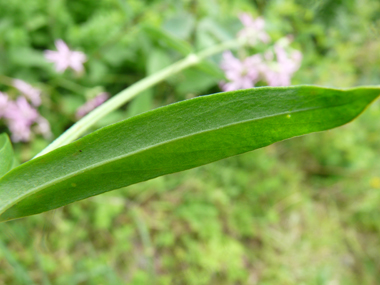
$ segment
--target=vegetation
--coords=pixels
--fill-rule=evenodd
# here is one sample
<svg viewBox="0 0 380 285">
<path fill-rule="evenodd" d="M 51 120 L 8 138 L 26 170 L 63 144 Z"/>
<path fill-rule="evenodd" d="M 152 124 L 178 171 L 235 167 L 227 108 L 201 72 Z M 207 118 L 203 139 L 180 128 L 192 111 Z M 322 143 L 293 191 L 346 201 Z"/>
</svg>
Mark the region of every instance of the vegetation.
<svg viewBox="0 0 380 285">
<path fill-rule="evenodd" d="M 172 174 L 98 196 L 43 214 L 0 224 L 0 284 L 148 284 L 154 281 L 159 284 L 345 284 L 375 284 L 379 278 L 379 216 L 380 184 L 378 155 L 380 146 L 379 126 L 380 106 L 376 101 L 359 119 L 341 128 L 277 143 L 268 147 L 184 172 Z M 42 90 L 39 114 L 50 122 L 52 133 L 55 138 L 77 120 L 76 109 L 102 92 L 114 94 L 147 75 L 152 74 L 179 59 L 191 49 L 200 50 L 232 38 L 241 27 L 237 16 L 242 10 L 256 17 L 262 15 L 266 21 L 268 33 L 275 41 L 291 33 L 294 37 L 292 46 L 303 53 L 302 67 L 293 75 L 292 84 L 313 84 L 338 87 L 378 84 L 380 63 L 378 34 L 380 5 L 377 1 L 272 1 L 51 1 L 35 0 L 27 3 L 14 0 L 0 2 L 0 90 L 16 98 L 17 94 L 11 79 L 22 79 Z M 107 125 L 149 109 L 199 95 L 218 92 L 223 75 L 216 68 L 221 56 L 213 56 L 208 64 L 184 70 L 138 96 L 131 102 L 98 122 L 95 128 Z M 76 50 L 81 50 L 88 56 L 83 75 L 68 71 L 60 75 L 43 56 L 44 49 L 54 50 L 54 40 L 62 38 Z M 33 132 L 28 142 L 14 144 L 17 159 L 22 162 L 30 159 L 48 145 L 50 139 Z M 12 132 L 5 120 L 1 131 Z M 162 30 L 170 35 L 163 39 Z"/>
</svg>

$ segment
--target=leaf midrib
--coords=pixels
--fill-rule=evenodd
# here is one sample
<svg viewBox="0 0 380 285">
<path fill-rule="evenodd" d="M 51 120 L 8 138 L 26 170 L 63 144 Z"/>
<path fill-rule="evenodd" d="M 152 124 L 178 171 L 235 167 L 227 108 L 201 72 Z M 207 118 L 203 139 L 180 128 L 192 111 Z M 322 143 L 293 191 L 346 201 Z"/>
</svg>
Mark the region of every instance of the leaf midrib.
<svg viewBox="0 0 380 285">
<path fill-rule="evenodd" d="M 181 136 L 162 142 L 155 144 L 149 146 L 133 152 L 123 155 L 118 156 L 92 165 L 71 173 L 59 178 L 51 180 L 48 182 L 37 187 L 33 188 L 24 195 L 19 196 L 19 198 L 13 200 L 0 209 L 0 215 L 3 213 L 13 205 L 17 204 L 19 201 L 39 192 L 38 189 L 43 190 L 43 189 L 72 177 L 81 172 L 85 172 L 96 168 L 130 156 L 132 156 L 152 148 L 179 140 L 188 137 L 195 135 L 209 132 L 226 128 L 231 126 L 248 122 L 252 122 L 289 114 L 294 114 L 312 110 L 321 109 L 325 109 L 344 106 L 344 105 L 348 105 L 353 103 L 353 101 L 346 103 L 333 106 L 330 106 L 306 108 L 295 111 L 288 111 L 267 116 L 251 119 L 246 120 L 242 120 L 238 122 L 227 124 L 223 126 L 218 128 L 214 128 L 193 133 L 187 135 Z M 8 208 L 7 206 L 11 204 Z"/>
</svg>

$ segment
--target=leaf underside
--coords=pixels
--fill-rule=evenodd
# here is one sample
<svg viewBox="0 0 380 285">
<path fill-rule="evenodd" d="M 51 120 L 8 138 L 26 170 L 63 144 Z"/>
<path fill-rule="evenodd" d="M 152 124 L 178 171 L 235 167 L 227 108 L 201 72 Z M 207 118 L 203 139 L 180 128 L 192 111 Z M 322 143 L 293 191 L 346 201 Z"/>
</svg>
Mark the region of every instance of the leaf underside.
<svg viewBox="0 0 380 285">
<path fill-rule="evenodd" d="M 352 120 L 362 112 L 380 94 L 380 87 L 362 87 L 344 90 L 309 86 L 297 86 L 293 87 L 263 87 L 198 97 L 153 110 L 101 129 L 74 142 L 28 162 L 12 170 L 0 179 L 0 222 L 39 213 L 60 207 L 79 200 L 160 176 L 192 168 L 231 156 L 266 146 L 275 142 L 301 135 L 326 130 L 340 126 Z"/>
</svg>

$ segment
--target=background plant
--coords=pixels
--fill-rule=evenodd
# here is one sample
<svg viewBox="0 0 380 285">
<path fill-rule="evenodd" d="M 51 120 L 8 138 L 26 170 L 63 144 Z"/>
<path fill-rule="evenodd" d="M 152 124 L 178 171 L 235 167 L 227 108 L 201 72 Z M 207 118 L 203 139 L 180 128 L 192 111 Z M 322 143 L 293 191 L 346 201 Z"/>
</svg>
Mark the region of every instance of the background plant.
<svg viewBox="0 0 380 285">
<path fill-rule="evenodd" d="M 376 158 L 379 149 L 378 122 L 379 109 L 376 103 L 356 122 L 339 130 L 283 142 L 268 148 L 183 173 L 161 178 L 57 210 L 53 218 L 47 214 L 1 225 L 2 241 L 0 275 L 5 284 L 34 282 L 71 283 L 118 283 L 126 280 L 139 284 L 156 275 L 161 283 L 182 282 L 190 284 L 248 282 L 286 283 L 303 282 L 326 283 L 330 281 L 373 283 L 377 281 L 378 252 L 378 164 Z M 106 90 L 113 94 L 148 74 L 183 56 L 140 29 L 143 23 L 155 26 L 161 25 L 176 35 L 201 48 L 221 40 L 205 28 L 217 24 L 231 38 L 240 27 L 236 15 L 243 10 L 265 17 L 269 33 L 276 39 L 288 34 L 294 34 L 294 44 L 304 55 L 301 69 L 293 79 L 293 84 L 308 83 L 345 87 L 360 84 L 377 84 L 379 80 L 377 1 L 322 1 L 310 3 L 283 1 L 228 2 L 190 3 L 128 1 L 124 10 L 124 2 L 103 1 L 99 3 L 34 1 L 32 6 L 19 1 L 1 1 L 0 74 L 22 79 L 41 88 L 44 93 L 40 113 L 50 121 L 55 137 L 75 121 L 75 110 L 87 100 Z M 98 125 L 104 125 L 138 112 L 200 94 L 212 93 L 219 90 L 217 84 L 221 78 L 192 69 L 177 75 L 151 90 Z M 56 74 L 50 65 L 43 60 L 43 49 L 54 49 L 53 43 L 56 38 L 64 38 L 72 48 L 81 48 L 94 59 L 86 69 L 86 75 L 78 78 L 75 73 Z M 29 159 L 47 145 L 47 141 L 40 136 L 29 144 L 16 144 L 16 152 L 22 161 Z M 230 257 L 228 267 L 218 261 L 225 255 Z M 178 27 L 178 18 L 192 28 Z M 306 269 L 304 264 L 314 264 Z"/>
</svg>

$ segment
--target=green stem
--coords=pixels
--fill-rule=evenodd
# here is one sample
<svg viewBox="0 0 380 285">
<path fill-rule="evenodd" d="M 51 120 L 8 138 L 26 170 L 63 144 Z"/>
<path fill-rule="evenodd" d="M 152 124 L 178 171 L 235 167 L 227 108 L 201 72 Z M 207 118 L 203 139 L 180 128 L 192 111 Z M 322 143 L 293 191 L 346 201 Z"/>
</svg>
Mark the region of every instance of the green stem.
<svg viewBox="0 0 380 285">
<path fill-rule="evenodd" d="M 212 47 L 204 50 L 196 54 L 190 54 L 185 58 L 150 76 L 146 77 L 125 89 L 88 114 L 72 126 L 65 132 L 37 155 L 36 157 L 40 156 L 77 139 L 86 132 L 89 128 L 106 115 L 120 107 L 143 91 L 151 87 L 173 75 L 185 69 L 198 64 L 203 60 L 208 57 L 228 49 L 236 48 L 243 45 L 244 41 L 232 40 Z"/>
</svg>

